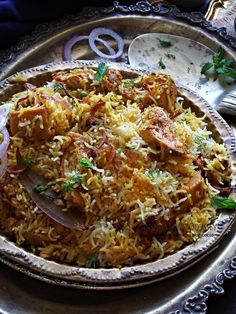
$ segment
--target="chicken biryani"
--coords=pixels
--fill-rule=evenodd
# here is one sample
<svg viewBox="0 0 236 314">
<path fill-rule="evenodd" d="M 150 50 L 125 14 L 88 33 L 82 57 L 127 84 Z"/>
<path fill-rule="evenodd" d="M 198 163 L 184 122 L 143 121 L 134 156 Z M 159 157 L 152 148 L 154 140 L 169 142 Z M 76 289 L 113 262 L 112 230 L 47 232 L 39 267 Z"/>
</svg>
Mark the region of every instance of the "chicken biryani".
<svg viewBox="0 0 236 314">
<path fill-rule="evenodd" d="M 18 245 L 44 258 L 83 267 L 118 267 L 143 263 L 160 259 L 197 240 L 205 232 L 216 217 L 216 211 L 211 205 L 211 198 L 214 194 L 229 196 L 231 178 L 228 152 L 224 144 L 217 142 L 212 135 L 203 116 L 197 116 L 191 108 L 185 105 L 185 98 L 180 95 L 174 82 L 169 76 L 161 73 L 153 74 L 137 74 L 130 76 L 101 62 L 97 68 L 89 67 L 57 71 L 51 74 L 51 79 L 44 86 L 36 86 L 29 83 L 24 83 L 24 90 L 15 94 L 2 106 L 7 105 L 9 109 L 5 128 L 1 132 L 0 142 L 10 133 L 10 139 L 6 154 L 0 160 L 7 159 L 6 171 L 2 172 L 0 181 L 1 209 L 0 221 L 2 231 Z M 80 219 L 80 228 L 70 228 L 49 217 L 43 209 L 51 204 L 59 210 L 71 212 Z M 33 177 L 31 190 L 38 195 L 37 201 L 32 197 L 23 174 Z"/>
</svg>

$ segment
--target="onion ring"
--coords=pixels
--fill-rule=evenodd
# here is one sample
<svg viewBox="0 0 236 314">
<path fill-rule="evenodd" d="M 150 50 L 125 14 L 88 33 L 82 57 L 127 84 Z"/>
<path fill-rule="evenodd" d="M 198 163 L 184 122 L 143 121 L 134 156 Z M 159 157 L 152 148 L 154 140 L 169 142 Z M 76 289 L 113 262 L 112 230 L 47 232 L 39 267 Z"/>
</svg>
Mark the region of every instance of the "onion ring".
<svg viewBox="0 0 236 314">
<path fill-rule="evenodd" d="M 89 39 L 89 36 L 74 36 L 66 42 L 66 43 L 63 50 L 63 60 L 66 61 L 72 61 L 72 49 L 75 44 L 80 41 L 83 40 Z M 106 47 L 110 54 L 112 56 L 116 54 L 114 50 L 109 44 L 108 42 L 102 39 L 98 38 L 96 38 L 95 41 L 97 41 L 101 43 Z M 93 50 L 97 55 L 97 47 L 95 52 L 95 50 Z"/>
<path fill-rule="evenodd" d="M 92 50 L 98 55 L 103 58 L 114 59 L 115 59 L 121 56 L 123 52 L 124 46 L 124 42 L 121 36 L 112 30 L 107 28 L 106 28 L 99 27 L 92 30 L 89 36 L 89 44 Z M 114 54 L 111 55 L 105 54 L 96 48 L 95 41 L 102 40 L 98 37 L 102 35 L 107 35 L 113 38 L 117 43 L 118 47 L 118 51 Z"/>
<path fill-rule="evenodd" d="M 4 127 L 1 131 L 1 134 L 2 132 L 4 138 L 3 139 L 2 143 L 0 145 L 0 158 L 4 158 L 3 157 L 6 152 L 9 145 L 10 139 L 10 137 L 7 129 L 5 128 Z"/>
<path fill-rule="evenodd" d="M 0 131 L 5 127 L 8 119 L 8 116 L 11 105 L 8 103 L 3 104 L 5 105 L 0 105 Z"/>
<path fill-rule="evenodd" d="M 76 43 L 82 40 L 88 39 L 88 36 L 74 36 L 68 40 L 65 45 L 63 51 L 63 60 L 66 61 L 72 61 L 72 53 L 71 55 L 72 48 Z"/>
</svg>

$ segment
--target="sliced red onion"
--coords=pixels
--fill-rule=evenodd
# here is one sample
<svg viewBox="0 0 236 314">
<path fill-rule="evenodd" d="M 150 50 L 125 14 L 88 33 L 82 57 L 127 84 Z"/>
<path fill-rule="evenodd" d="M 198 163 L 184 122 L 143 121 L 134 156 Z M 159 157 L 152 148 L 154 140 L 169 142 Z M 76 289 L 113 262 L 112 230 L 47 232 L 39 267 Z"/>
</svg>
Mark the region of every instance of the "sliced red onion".
<svg viewBox="0 0 236 314">
<path fill-rule="evenodd" d="M 107 49 L 111 56 L 115 55 L 115 50 L 110 46 L 108 42 L 100 38 L 96 38 L 96 42 L 97 41 L 103 44 Z M 97 52 L 95 51 L 94 51 L 95 53 Z"/>
<path fill-rule="evenodd" d="M 0 163 L 1 161 L 0 166 L 0 178 L 5 174 L 7 167 L 7 153 L 5 150 L 5 154 L 0 158 Z"/>
<path fill-rule="evenodd" d="M 100 28 L 100 27 L 92 30 L 89 36 L 89 44 L 92 50 L 98 55 L 103 58 L 114 59 L 115 59 L 121 56 L 123 52 L 124 48 L 124 42 L 121 36 L 112 30 L 107 28 Z M 114 54 L 109 54 L 111 55 L 105 54 L 99 50 L 96 46 L 95 42 L 100 40 L 102 40 L 98 37 L 102 35 L 107 35 L 113 38 L 116 42 L 118 47 L 118 51 Z"/>
<path fill-rule="evenodd" d="M 24 85 L 27 90 L 35 90 L 37 87 L 34 85 L 30 83 L 26 82 Z"/>
<path fill-rule="evenodd" d="M 7 122 L 8 118 L 9 111 L 11 107 L 11 104 L 7 103 L 3 104 L 5 105 L 0 105 L 0 131 L 5 127 Z"/>
<path fill-rule="evenodd" d="M 10 139 L 10 137 L 7 129 L 5 128 L 1 130 L 1 132 L 3 135 L 3 140 L 1 144 L 0 142 L 0 158 L 2 158 L 6 152 L 9 145 Z"/>
<path fill-rule="evenodd" d="M 66 61 L 72 61 L 72 49 L 75 44 L 82 40 L 89 39 L 89 36 L 75 36 L 68 40 L 64 47 L 63 52 L 63 60 Z M 98 38 L 96 38 L 95 41 L 97 41 L 104 45 L 112 57 L 112 55 L 115 55 L 115 53 L 114 49 L 110 46 L 108 42 L 102 39 Z M 96 51 L 93 52 L 97 53 L 97 49 L 96 47 Z"/>
<path fill-rule="evenodd" d="M 82 40 L 88 39 L 88 36 L 75 36 L 73 37 L 67 41 L 64 47 L 63 52 L 63 60 L 66 61 L 72 61 L 72 56 L 71 52 L 74 45 L 78 42 Z"/>
</svg>

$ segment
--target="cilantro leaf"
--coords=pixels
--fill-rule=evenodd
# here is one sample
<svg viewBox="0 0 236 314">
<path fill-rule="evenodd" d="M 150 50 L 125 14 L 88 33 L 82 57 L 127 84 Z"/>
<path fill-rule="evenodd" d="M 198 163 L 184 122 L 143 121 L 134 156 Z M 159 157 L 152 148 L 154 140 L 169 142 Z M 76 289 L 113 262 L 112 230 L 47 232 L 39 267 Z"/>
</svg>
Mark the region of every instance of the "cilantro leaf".
<svg viewBox="0 0 236 314">
<path fill-rule="evenodd" d="M 160 58 L 159 63 L 159 65 L 161 69 L 165 69 L 166 67 L 162 60 L 162 58 Z"/>
<path fill-rule="evenodd" d="M 41 183 L 34 185 L 33 188 L 34 192 L 38 193 L 39 194 L 44 197 L 48 198 L 50 201 L 51 199 L 51 201 L 56 199 L 56 197 L 54 193 L 51 192 L 53 191 L 49 191 L 49 193 L 46 192 L 47 188 L 48 189 L 50 190 L 47 184 L 39 184 Z"/>
<path fill-rule="evenodd" d="M 96 81 L 101 83 L 108 69 L 108 66 L 103 62 L 98 65 L 97 70 L 94 77 L 95 81 Z"/>
<path fill-rule="evenodd" d="M 56 92 L 64 91 L 64 89 L 63 85 L 57 82 L 55 82 L 53 86 L 53 90 Z"/>
<path fill-rule="evenodd" d="M 97 258 L 97 254 L 93 256 L 88 259 L 85 264 L 85 267 L 90 268 L 96 268 Z"/>
<path fill-rule="evenodd" d="M 166 56 L 167 58 L 175 60 L 176 59 L 175 55 L 171 54 L 172 53 L 167 53 Z"/>
<path fill-rule="evenodd" d="M 209 62 L 205 64 L 204 65 L 201 70 L 201 74 L 206 74 L 208 70 L 214 66 L 214 64 L 210 62 Z"/>
<path fill-rule="evenodd" d="M 217 74 L 221 74 L 225 77 L 229 77 L 235 79 L 236 81 L 236 72 L 235 70 L 231 68 L 226 66 L 221 66 L 223 67 L 216 68 L 215 70 Z"/>
<path fill-rule="evenodd" d="M 37 184 L 35 185 L 34 185 L 33 189 L 36 193 L 41 194 L 43 193 L 41 192 L 43 192 L 48 188 L 47 185 L 43 184 Z"/>
<path fill-rule="evenodd" d="M 93 166 L 91 162 L 88 158 L 84 157 L 82 157 L 79 162 L 79 165 L 85 167 L 89 169 L 93 169 Z"/>
<path fill-rule="evenodd" d="M 218 64 L 224 57 L 225 52 L 224 48 L 220 47 L 216 53 L 214 54 L 212 58 L 213 62 L 213 63 Z"/>
<path fill-rule="evenodd" d="M 225 197 L 217 196 L 213 196 L 211 200 L 211 205 L 216 209 L 229 209 L 236 210 L 236 201 L 234 199 Z"/>
<path fill-rule="evenodd" d="M 161 173 L 162 172 L 158 169 L 153 168 L 149 168 L 145 173 L 146 176 L 152 181 L 156 180 L 154 179 L 157 178 Z"/>
<path fill-rule="evenodd" d="M 82 185 L 83 181 L 83 178 L 80 173 L 77 173 L 73 175 L 70 180 L 63 183 L 62 184 L 61 186 L 64 191 L 68 192 L 72 192 L 74 189 L 73 185 L 77 183 L 81 183 Z"/>
<path fill-rule="evenodd" d="M 23 161 L 26 166 L 31 166 L 35 165 L 36 161 L 31 157 L 27 157 L 29 158 L 25 158 Z"/>
<path fill-rule="evenodd" d="M 171 42 L 167 40 L 163 40 L 159 39 L 160 45 L 165 48 L 171 47 L 172 45 L 172 43 Z"/>
<path fill-rule="evenodd" d="M 74 189 L 71 185 L 70 181 L 62 183 L 62 185 L 61 186 L 64 191 L 68 192 L 72 192 Z"/>
<path fill-rule="evenodd" d="M 234 79 L 232 80 L 236 80 L 236 70 L 231 67 L 233 64 L 233 60 L 227 59 L 224 58 L 225 51 L 221 46 L 218 51 L 212 56 L 212 61 L 214 62 L 209 62 L 203 65 L 202 69 L 201 70 L 201 74 L 208 76 L 208 70 L 212 68 L 212 66 L 216 75 L 216 78 L 220 75 L 224 77 L 228 77 Z"/>
<path fill-rule="evenodd" d="M 135 85 L 135 81 L 131 79 L 125 79 L 127 80 L 123 80 L 123 85 L 125 88 L 134 86 Z"/>
</svg>

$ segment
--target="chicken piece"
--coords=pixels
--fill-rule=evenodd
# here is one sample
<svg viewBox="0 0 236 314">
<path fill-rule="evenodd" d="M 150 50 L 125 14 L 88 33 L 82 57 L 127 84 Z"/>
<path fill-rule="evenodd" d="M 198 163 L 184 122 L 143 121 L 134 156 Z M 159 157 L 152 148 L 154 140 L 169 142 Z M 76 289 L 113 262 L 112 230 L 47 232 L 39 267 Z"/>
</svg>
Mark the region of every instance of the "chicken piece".
<svg viewBox="0 0 236 314">
<path fill-rule="evenodd" d="M 52 75 L 54 80 L 61 83 L 65 84 L 65 87 L 72 90 L 80 89 L 88 91 L 88 90 L 92 90 L 92 88 L 91 84 L 93 81 L 94 75 L 94 71 L 91 69 L 84 71 L 84 69 L 75 69 L 77 70 L 69 71 L 60 71 Z"/>
<path fill-rule="evenodd" d="M 44 140 L 48 140 L 50 137 L 49 128 L 48 113 L 47 109 L 43 106 L 37 107 L 28 107 L 21 110 L 16 110 L 11 112 L 10 119 L 10 126 L 11 132 L 13 136 L 17 136 L 25 139 L 31 142 L 34 142 Z"/>
<path fill-rule="evenodd" d="M 70 135 L 72 141 L 70 145 L 69 145 L 64 153 L 61 161 L 60 172 L 62 177 L 67 175 L 65 174 L 68 173 L 72 173 L 76 169 L 79 162 L 82 157 L 88 157 L 88 153 L 89 149 L 85 146 L 86 140 L 85 136 L 83 136 L 77 133 L 71 132 L 67 134 Z"/>
<path fill-rule="evenodd" d="M 145 223 L 141 222 L 136 225 L 135 230 L 139 235 L 147 237 L 151 237 L 160 235 L 165 234 L 168 230 L 175 222 L 177 217 L 180 215 L 190 211 L 192 207 L 196 205 L 200 201 L 203 196 L 205 191 L 204 186 L 203 178 L 201 176 L 200 172 L 197 172 L 193 177 L 189 178 L 188 185 L 187 183 L 184 187 L 187 193 L 186 195 L 188 198 L 183 202 L 182 202 L 178 208 L 171 208 L 169 212 L 168 220 L 166 220 L 164 216 L 158 215 L 154 216 L 150 216 L 147 218 Z M 184 197 L 184 195 L 181 196 Z"/>
<path fill-rule="evenodd" d="M 80 164 L 81 157 L 82 158 L 89 158 L 90 154 L 90 148 L 85 147 L 86 139 L 86 138 L 81 135 L 71 132 L 70 135 L 73 141 L 67 149 L 63 155 L 61 162 L 60 171 L 60 173 L 62 177 L 66 177 L 68 173 L 76 172 L 77 171 Z M 83 191 L 83 187 L 79 186 L 72 190 L 71 192 L 66 194 L 66 200 L 77 206 L 82 209 L 85 207 L 85 202 L 83 197 L 81 194 Z"/>
<path fill-rule="evenodd" d="M 175 134 L 174 129 L 173 122 L 168 116 L 166 111 L 160 107 L 152 107 L 145 110 L 143 118 L 145 126 L 139 130 L 139 134 L 148 145 L 154 148 L 161 148 L 162 152 L 166 155 L 175 155 L 182 156 L 186 155 L 186 151 L 183 144 L 179 141 Z M 163 153 L 161 158 L 164 158 Z"/>
<path fill-rule="evenodd" d="M 105 107 L 105 102 L 101 100 L 100 101 L 95 104 L 96 105 L 91 106 L 91 110 L 90 111 L 89 116 L 86 122 L 87 125 L 90 126 L 94 123 L 99 119 L 97 116 L 98 115 L 103 115 L 102 109 Z"/>
<path fill-rule="evenodd" d="M 28 231 L 29 230 L 24 230 L 22 233 L 23 236 L 25 240 L 29 243 L 33 245 L 40 246 L 38 245 L 48 244 L 52 242 L 53 241 L 49 238 L 48 234 L 40 233 L 36 233 L 32 230 Z"/>
<path fill-rule="evenodd" d="M 120 84 L 121 86 L 122 80 L 123 78 L 121 74 L 118 70 L 112 69 L 108 69 L 108 70 L 106 74 L 103 79 L 103 86 L 105 90 L 109 92 L 112 91 L 116 91 L 118 88 Z"/>
<path fill-rule="evenodd" d="M 172 79 L 168 75 L 164 74 L 158 74 L 154 75 L 151 75 L 145 76 L 141 82 L 141 84 L 142 88 L 148 91 L 148 92 L 142 101 L 143 108 L 144 108 L 150 105 L 155 104 L 165 109 L 167 112 L 172 113 L 175 111 L 175 106 L 177 95 L 177 89 L 175 84 Z"/>
</svg>

